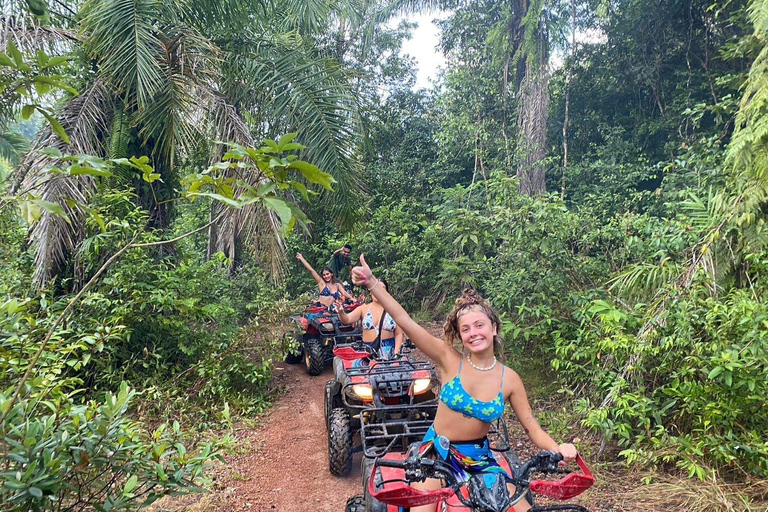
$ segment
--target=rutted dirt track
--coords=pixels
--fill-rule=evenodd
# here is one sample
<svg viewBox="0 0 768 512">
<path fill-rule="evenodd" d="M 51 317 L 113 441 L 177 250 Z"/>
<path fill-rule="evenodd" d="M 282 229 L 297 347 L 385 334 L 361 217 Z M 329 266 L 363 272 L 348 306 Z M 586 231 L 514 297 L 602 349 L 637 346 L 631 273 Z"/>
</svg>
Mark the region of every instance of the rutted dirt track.
<svg viewBox="0 0 768 512">
<path fill-rule="evenodd" d="M 216 483 L 212 493 L 159 502 L 154 508 L 157 512 L 184 511 L 212 512 L 216 511 L 343 512 L 347 498 L 362 492 L 360 468 L 361 454 L 356 452 L 353 461 L 353 471 L 348 477 L 340 478 L 331 475 L 328 468 L 327 439 L 323 408 L 325 382 L 333 376 L 330 363 L 321 375 L 314 377 L 308 375 L 303 364 L 295 365 L 279 364 L 276 373 L 277 384 L 285 390 L 276 405 L 266 414 L 258 428 L 240 432 L 237 437 L 237 455 L 227 455 L 226 466 L 217 470 Z"/>
</svg>

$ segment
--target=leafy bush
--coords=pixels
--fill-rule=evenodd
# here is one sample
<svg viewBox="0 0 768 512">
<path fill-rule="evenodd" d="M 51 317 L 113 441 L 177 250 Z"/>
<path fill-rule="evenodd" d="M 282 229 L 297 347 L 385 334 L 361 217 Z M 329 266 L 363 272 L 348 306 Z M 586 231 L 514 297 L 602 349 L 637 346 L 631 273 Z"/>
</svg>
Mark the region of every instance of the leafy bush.
<svg viewBox="0 0 768 512">
<path fill-rule="evenodd" d="M 72 325 L 54 328 L 56 305 L 50 306 L 42 296 L 39 300 L 7 301 L 0 306 L 0 369 L 0 413 L 3 417 L 0 433 L 4 447 L 4 461 L 0 467 L 0 500 L 12 510 L 81 510 L 88 507 L 100 510 L 123 510 L 136 509 L 164 495 L 198 491 L 205 482 L 202 472 L 207 463 L 217 458 L 227 439 L 214 443 L 204 443 L 192 450 L 183 443 L 179 424 L 161 426 L 150 434 L 128 417 L 129 407 L 137 392 L 121 382 L 117 394 L 107 392 L 100 401 L 83 398 L 83 380 L 76 375 L 100 358 L 91 357 L 119 336 L 123 326 L 101 326 L 91 332 L 81 331 Z M 35 375 L 19 386 L 38 350 L 41 355 L 35 368 Z M 50 329 L 52 333 L 47 349 L 41 351 L 41 341 Z"/>
<path fill-rule="evenodd" d="M 665 295 L 663 313 L 651 314 L 647 305 L 640 305 L 631 312 L 602 300 L 594 301 L 581 310 L 582 325 L 574 339 L 558 337 L 555 343 L 557 358 L 552 364 L 574 387 L 583 386 L 587 391 L 581 405 L 586 415 L 584 423 L 618 442 L 628 460 L 655 464 L 673 463 L 693 476 L 704 478 L 707 474 L 703 463 L 723 465 L 766 478 L 768 474 L 768 444 L 764 438 L 768 414 L 763 406 L 768 387 L 768 347 L 766 343 L 768 316 L 766 301 L 751 290 L 735 289 L 721 297 L 712 297 L 702 284 L 689 295 Z"/>
<path fill-rule="evenodd" d="M 201 444 L 192 452 L 182 442 L 182 434 L 177 421 L 171 427 L 161 426 L 151 433 L 146 433 L 137 422 L 127 418 L 128 409 L 137 392 L 123 383 L 117 394 L 107 393 L 103 401 L 78 403 L 73 392 L 60 388 L 50 392 L 50 381 L 44 377 L 37 377 L 26 384 L 26 397 L 14 403 L 3 425 L 3 435 L 6 451 L 1 477 L 0 498 L 10 511 L 73 511 L 88 508 L 99 510 L 136 510 L 166 495 L 201 491 L 204 484 L 203 471 L 207 463 L 219 458 L 222 442 Z M 0 410 L 7 410 L 10 400 L 6 394 L 0 394 Z"/>
</svg>

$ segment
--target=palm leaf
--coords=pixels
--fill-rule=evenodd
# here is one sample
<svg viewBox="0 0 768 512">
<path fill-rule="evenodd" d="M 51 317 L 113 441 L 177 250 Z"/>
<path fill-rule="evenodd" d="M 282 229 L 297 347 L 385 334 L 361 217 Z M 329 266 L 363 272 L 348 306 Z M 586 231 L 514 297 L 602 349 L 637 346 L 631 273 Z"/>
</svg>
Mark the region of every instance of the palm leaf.
<svg viewBox="0 0 768 512">
<path fill-rule="evenodd" d="M 45 283 L 67 261 L 67 255 L 74 251 L 82 234 L 81 224 L 82 212 L 68 207 L 65 203 L 65 199 L 73 199 L 82 203 L 87 203 L 95 189 L 95 181 L 89 176 L 64 177 L 60 176 L 46 180 L 44 171 L 54 163 L 50 158 L 39 153 L 40 148 L 56 147 L 64 153 L 104 155 L 103 136 L 109 126 L 113 105 L 113 95 L 102 81 L 98 80 L 61 110 L 60 121 L 70 138 L 69 147 L 48 128 L 41 133 L 33 148 L 14 175 L 14 191 L 32 191 L 44 200 L 61 205 L 71 222 L 44 212 L 40 221 L 33 226 L 30 235 L 31 242 L 36 247 L 34 281 L 38 284 Z"/>
<path fill-rule="evenodd" d="M 337 182 L 336 189 L 329 198 L 325 200 L 330 212 L 341 225 L 349 228 L 364 211 L 364 188 L 360 176 L 360 170 L 353 157 L 355 111 L 353 107 L 354 99 L 339 66 L 331 61 L 319 59 L 308 59 L 306 53 L 294 47 L 278 46 L 279 41 L 261 41 L 259 54 L 232 59 L 232 63 L 237 67 L 234 79 L 238 85 L 249 84 L 249 88 L 241 90 L 241 94 L 254 94 L 261 99 L 258 108 L 262 113 L 266 112 L 273 128 L 277 127 L 281 132 L 298 132 L 298 137 L 309 149 L 302 157 L 333 175 Z"/>
<path fill-rule="evenodd" d="M 24 135 L 17 131 L 11 129 L 0 132 L 0 157 L 7 161 L 13 167 L 19 164 L 23 156 L 29 150 L 30 142 Z"/>
<path fill-rule="evenodd" d="M 162 0 L 92 0 L 86 4 L 82 27 L 90 35 L 89 40 L 95 54 L 99 57 L 101 75 L 109 78 L 116 88 L 127 97 L 135 99 L 139 109 L 150 106 L 156 94 L 167 81 L 168 72 L 165 56 L 165 47 L 157 32 L 155 25 L 162 11 L 163 4 Z"/>
</svg>

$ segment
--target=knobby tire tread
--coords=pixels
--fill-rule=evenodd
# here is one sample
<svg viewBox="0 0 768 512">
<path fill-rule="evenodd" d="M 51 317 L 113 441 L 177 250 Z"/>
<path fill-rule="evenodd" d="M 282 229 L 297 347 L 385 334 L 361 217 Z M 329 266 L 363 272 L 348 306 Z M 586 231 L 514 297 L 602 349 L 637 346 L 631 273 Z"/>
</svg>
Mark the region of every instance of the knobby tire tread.
<svg viewBox="0 0 768 512">
<path fill-rule="evenodd" d="M 352 468 L 353 443 L 350 416 L 346 410 L 337 408 L 332 411 L 330 419 L 330 425 L 328 433 L 328 448 L 330 472 L 336 476 L 345 476 L 349 474 Z"/>
<path fill-rule="evenodd" d="M 345 512 L 365 512 L 365 506 L 363 496 L 357 495 L 348 499 L 345 508 Z"/>
<path fill-rule="evenodd" d="M 309 375 L 316 376 L 323 372 L 324 364 L 324 359 L 323 348 L 318 338 L 311 338 L 306 341 L 305 352 L 306 350 L 305 359 L 305 363 Z"/>
</svg>

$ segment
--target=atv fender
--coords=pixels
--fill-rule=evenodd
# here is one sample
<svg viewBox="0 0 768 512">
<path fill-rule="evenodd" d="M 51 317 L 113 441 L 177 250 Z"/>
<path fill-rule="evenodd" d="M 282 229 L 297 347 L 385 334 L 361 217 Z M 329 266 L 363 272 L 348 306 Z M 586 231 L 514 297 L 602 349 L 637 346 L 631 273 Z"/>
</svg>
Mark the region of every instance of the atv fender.
<svg viewBox="0 0 768 512">
<path fill-rule="evenodd" d="M 307 331 L 306 330 L 309 324 L 307 319 L 305 317 L 301 316 L 291 316 L 290 319 L 292 321 L 303 331 Z"/>
</svg>

